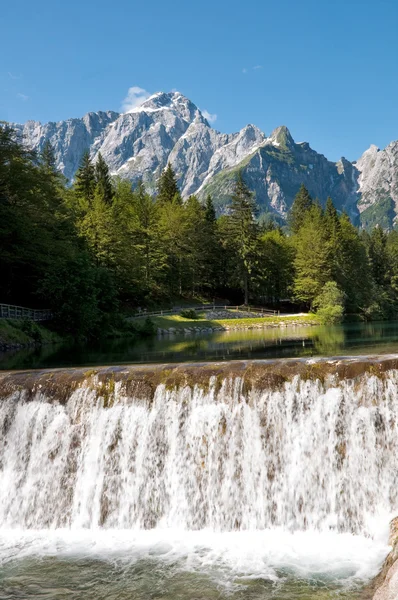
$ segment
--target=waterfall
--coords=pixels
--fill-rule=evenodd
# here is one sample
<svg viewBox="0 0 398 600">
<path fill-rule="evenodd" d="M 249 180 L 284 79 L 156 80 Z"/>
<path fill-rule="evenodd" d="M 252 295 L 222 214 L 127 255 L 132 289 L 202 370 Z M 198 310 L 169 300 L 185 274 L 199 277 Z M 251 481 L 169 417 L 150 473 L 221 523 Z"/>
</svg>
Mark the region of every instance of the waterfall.
<svg viewBox="0 0 398 600">
<path fill-rule="evenodd" d="M 168 528 L 230 532 L 282 528 L 288 531 L 309 530 L 369 534 L 372 520 L 398 511 L 398 369 L 386 369 L 382 374 L 369 367 L 352 376 L 335 376 L 333 364 L 325 375 L 308 378 L 303 372 L 290 374 L 276 385 L 272 378 L 255 380 L 249 385 L 246 370 L 205 374 L 200 366 L 191 369 L 193 376 L 170 383 L 159 380 L 152 386 L 134 385 L 134 368 L 80 374 L 75 385 L 67 387 L 63 371 L 35 375 L 34 383 L 20 375 L 5 374 L 0 379 L 0 529 L 124 529 L 144 530 Z"/>
</svg>

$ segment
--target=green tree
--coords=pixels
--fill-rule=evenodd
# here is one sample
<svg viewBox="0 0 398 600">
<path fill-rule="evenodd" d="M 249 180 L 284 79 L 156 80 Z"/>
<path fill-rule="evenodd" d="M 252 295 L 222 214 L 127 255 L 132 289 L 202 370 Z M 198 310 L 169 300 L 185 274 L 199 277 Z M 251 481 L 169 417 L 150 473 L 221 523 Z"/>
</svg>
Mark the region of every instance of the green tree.
<svg viewBox="0 0 398 600">
<path fill-rule="evenodd" d="M 181 296 L 190 285 L 187 262 L 187 258 L 190 251 L 190 242 L 187 235 L 188 223 L 184 207 L 176 197 L 172 202 L 167 202 L 159 207 L 159 243 L 161 252 L 166 259 L 165 277 L 164 280 L 169 297 Z"/>
<path fill-rule="evenodd" d="M 314 300 L 320 293 L 325 283 L 331 279 L 331 270 L 329 260 L 328 237 L 325 225 L 325 221 L 322 209 L 318 204 L 313 204 L 305 216 L 296 236 L 295 241 L 296 254 L 294 262 L 295 271 L 294 288 L 294 294 L 297 300 L 306 304 L 312 306 Z"/>
<path fill-rule="evenodd" d="M 373 286 L 373 282 L 369 266 L 366 249 L 357 229 L 353 226 L 347 214 L 343 213 L 339 219 L 339 223 L 338 244 L 334 250 L 332 265 L 332 274 L 333 278 L 345 295 L 345 303 L 347 312 L 360 312 L 365 313 L 371 300 Z"/>
<path fill-rule="evenodd" d="M 87 150 L 83 155 L 79 168 L 76 173 L 75 177 L 74 188 L 78 199 L 82 202 L 85 209 L 87 210 L 91 203 L 94 197 L 96 184 L 95 169 Z"/>
<path fill-rule="evenodd" d="M 317 312 L 323 323 L 334 324 L 341 322 L 344 315 L 344 295 L 338 286 L 335 281 L 328 281 L 323 287 L 319 295 L 314 300 L 313 305 L 317 310 Z"/>
<path fill-rule="evenodd" d="M 95 178 L 96 190 L 102 199 L 106 204 L 111 204 L 114 196 L 114 192 L 108 166 L 100 153 L 98 153 L 97 160 L 95 166 Z"/>
<path fill-rule="evenodd" d="M 97 266 L 112 268 L 114 265 L 115 235 L 112 216 L 112 208 L 103 198 L 101 191 L 97 187 L 90 207 L 82 219 L 78 224 L 79 231 L 86 241 L 91 251 Z"/>
<path fill-rule="evenodd" d="M 212 198 L 210 194 L 208 194 L 206 198 L 205 205 L 205 216 L 206 220 L 210 223 L 214 223 L 216 220 L 216 214 Z"/>
<path fill-rule="evenodd" d="M 251 277 L 257 258 L 258 242 L 258 227 L 255 218 L 257 210 L 253 194 L 245 183 L 241 170 L 237 176 L 231 201 L 229 220 L 229 234 L 237 256 L 239 276 L 244 295 L 244 302 L 247 306 L 249 302 L 249 290 L 251 281 Z"/>
<path fill-rule="evenodd" d="M 161 175 L 159 181 L 158 186 L 157 201 L 160 205 L 173 202 L 175 203 L 182 204 L 182 201 L 176 178 L 175 174 L 172 168 L 170 162 Z"/>
<path fill-rule="evenodd" d="M 185 204 L 186 234 L 189 244 L 187 249 L 186 262 L 189 275 L 189 279 L 192 297 L 201 288 L 203 288 L 203 283 L 206 279 L 207 257 L 209 238 L 209 223 L 206 218 L 206 212 L 195 195 L 190 196 Z"/>
<path fill-rule="evenodd" d="M 51 175 L 56 175 L 58 174 L 56 166 L 56 161 L 54 148 L 49 140 L 45 140 L 42 150 L 40 154 L 40 162 L 43 168 L 47 174 Z"/>
<path fill-rule="evenodd" d="M 302 184 L 298 192 L 295 197 L 294 201 L 289 213 L 288 219 L 289 227 L 293 233 L 297 233 L 300 229 L 308 212 L 313 206 L 313 201 L 306 187 Z"/>
<path fill-rule="evenodd" d="M 276 303 L 285 298 L 290 297 L 294 271 L 293 273 L 294 248 L 292 240 L 285 235 L 280 228 L 275 228 L 267 231 L 261 235 L 259 246 L 259 265 L 258 269 L 259 275 L 258 282 L 259 292 L 263 301 L 269 301 Z"/>
</svg>

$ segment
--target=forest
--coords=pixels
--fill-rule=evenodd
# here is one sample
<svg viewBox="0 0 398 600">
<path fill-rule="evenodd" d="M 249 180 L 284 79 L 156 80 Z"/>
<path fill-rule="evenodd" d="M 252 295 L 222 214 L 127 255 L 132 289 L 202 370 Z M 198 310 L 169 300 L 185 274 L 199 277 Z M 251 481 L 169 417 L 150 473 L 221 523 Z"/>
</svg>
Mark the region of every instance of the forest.
<svg viewBox="0 0 398 600">
<path fill-rule="evenodd" d="M 112 176 L 100 153 L 94 162 L 86 152 L 73 182 L 68 182 L 56 167 L 53 148 L 47 142 L 39 155 L 29 149 L 7 123 L 1 123 L 0 130 L 0 302 L 52 310 L 58 328 L 63 332 L 86 337 L 95 336 L 106 330 L 122 315 L 139 309 L 171 306 L 183 300 L 212 301 L 219 298 L 237 304 L 255 303 L 275 307 L 288 300 L 299 309 L 317 311 L 328 323 L 351 318 L 368 320 L 395 318 L 398 308 L 398 232 L 377 226 L 370 231 L 357 229 L 345 213 L 339 214 L 329 197 L 324 206 L 301 185 L 285 225 L 258 219 L 255 197 L 238 173 L 227 214 L 216 215 L 214 199 L 209 196 L 202 202 L 194 195 L 183 201 L 172 166 L 168 165 L 159 178 L 156 197 L 149 195 L 141 181 L 134 188 L 129 181 Z"/>
</svg>

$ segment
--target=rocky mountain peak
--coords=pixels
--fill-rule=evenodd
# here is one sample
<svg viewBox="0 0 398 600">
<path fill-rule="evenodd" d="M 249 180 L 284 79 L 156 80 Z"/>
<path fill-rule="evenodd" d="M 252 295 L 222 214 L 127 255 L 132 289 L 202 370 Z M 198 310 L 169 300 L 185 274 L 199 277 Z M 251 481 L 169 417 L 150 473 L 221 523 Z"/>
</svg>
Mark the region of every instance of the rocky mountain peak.
<svg viewBox="0 0 398 600">
<path fill-rule="evenodd" d="M 159 92 L 152 95 L 139 106 L 130 111 L 130 113 L 141 112 L 150 113 L 165 110 L 169 110 L 177 114 L 187 122 L 192 122 L 200 112 L 196 105 L 179 92 Z"/>
<path fill-rule="evenodd" d="M 47 139 L 53 144 L 58 168 L 72 181 L 84 152 L 88 149 L 94 161 L 100 151 L 112 173 L 130 180 L 134 184 L 141 178 L 150 192 L 154 193 L 160 173 L 169 162 L 175 170 L 183 197 L 195 194 L 202 198 L 211 193 L 220 212 L 226 211 L 238 170 L 242 170 L 249 185 L 255 194 L 260 211 L 269 212 L 284 219 L 301 184 L 306 185 L 312 195 L 324 202 L 328 196 L 332 197 L 338 209 L 347 211 L 354 221 L 369 226 L 379 222 L 391 226 L 397 221 L 398 209 L 398 142 L 393 142 L 382 151 L 373 144 L 354 164 L 344 158 L 335 163 L 313 150 L 307 142 L 295 143 L 286 125 L 277 127 L 268 138 L 256 125 L 249 124 L 238 132 L 230 134 L 220 133 L 211 126 L 197 106 L 179 92 L 158 92 L 148 98 L 139 106 L 122 115 L 114 111 L 89 112 L 83 117 L 42 124 L 34 121 L 13 125 L 31 148 L 40 151 Z"/>
<path fill-rule="evenodd" d="M 290 133 L 289 129 L 284 125 L 276 128 L 271 134 L 268 139 L 269 143 L 282 149 L 292 149 L 295 144 L 293 138 Z"/>
</svg>

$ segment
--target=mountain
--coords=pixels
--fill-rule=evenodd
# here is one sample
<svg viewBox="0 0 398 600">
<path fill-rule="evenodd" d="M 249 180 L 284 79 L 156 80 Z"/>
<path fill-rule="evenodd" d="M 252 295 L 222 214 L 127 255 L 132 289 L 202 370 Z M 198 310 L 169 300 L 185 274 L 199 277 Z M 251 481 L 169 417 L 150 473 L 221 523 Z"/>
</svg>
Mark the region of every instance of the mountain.
<svg viewBox="0 0 398 600">
<path fill-rule="evenodd" d="M 211 192 L 219 211 L 224 211 L 228 203 L 237 171 L 242 168 L 247 183 L 254 192 L 261 213 L 273 213 L 284 220 L 301 183 L 305 183 L 311 194 L 322 202 L 330 195 L 339 210 L 346 210 L 354 221 L 370 226 L 378 223 L 390 228 L 398 213 L 398 142 L 393 142 L 383 151 L 372 145 L 358 161 L 352 163 L 344 158 L 335 163 L 313 150 L 307 142 L 296 143 L 285 126 L 279 127 L 268 136 L 253 125 L 248 125 L 235 134 L 223 134 L 212 128 L 200 110 L 188 99 L 178 92 L 166 93 L 156 93 L 129 113 L 121 114 L 112 111 L 88 113 L 84 117 L 46 124 L 30 121 L 23 125 L 14 124 L 29 146 L 40 150 L 46 140 L 50 140 L 54 147 L 58 166 L 68 179 L 72 179 L 85 150 L 89 149 L 93 160 L 100 151 L 114 174 L 136 183 L 141 178 L 153 194 L 161 172 L 169 161 L 176 172 L 183 197 L 196 193 L 201 199 Z"/>
</svg>

